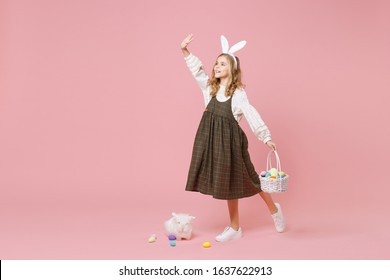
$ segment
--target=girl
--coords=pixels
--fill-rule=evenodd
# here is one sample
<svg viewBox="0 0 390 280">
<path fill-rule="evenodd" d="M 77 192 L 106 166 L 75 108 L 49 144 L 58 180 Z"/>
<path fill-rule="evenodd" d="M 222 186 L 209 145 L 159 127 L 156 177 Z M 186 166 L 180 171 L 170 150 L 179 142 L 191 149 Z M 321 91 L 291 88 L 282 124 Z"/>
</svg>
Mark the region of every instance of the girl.
<svg viewBox="0 0 390 280">
<path fill-rule="evenodd" d="M 194 191 L 213 196 L 214 198 L 226 200 L 231 224 L 220 234 L 215 239 L 220 242 L 242 238 L 242 232 L 239 222 L 238 199 L 259 194 L 268 207 L 278 232 L 283 232 L 285 228 L 285 222 L 280 205 L 273 202 L 271 195 L 261 191 L 259 178 L 250 159 L 248 151 L 248 142 L 245 134 L 238 124 L 244 114 L 254 134 L 271 149 L 276 150 L 276 145 L 272 142 L 269 130 L 254 107 L 249 104 L 241 79 L 240 61 L 233 53 L 243 47 L 247 43 L 243 40 L 229 49 L 228 43 L 225 37 L 221 36 L 221 40 L 223 51 L 217 58 L 210 79 L 205 72 L 202 63 L 197 57 L 190 53 L 187 47 L 193 39 L 193 35 L 189 34 L 180 45 L 187 65 L 202 91 L 206 108 L 200 123 L 195 140 L 186 188 L 187 191 Z"/>
</svg>

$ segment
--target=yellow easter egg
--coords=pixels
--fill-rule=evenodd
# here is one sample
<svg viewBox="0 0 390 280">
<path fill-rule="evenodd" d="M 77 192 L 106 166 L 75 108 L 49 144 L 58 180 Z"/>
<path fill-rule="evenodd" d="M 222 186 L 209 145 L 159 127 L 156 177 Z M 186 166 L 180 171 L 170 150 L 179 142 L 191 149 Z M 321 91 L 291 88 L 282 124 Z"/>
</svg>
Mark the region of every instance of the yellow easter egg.
<svg viewBox="0 0 390 280">
<path fill-rule="evenodd" d="M 209 248 L 211 246 L 210 242 L 205 242 L 201 245 L 205 248 Z"/>
<path fill-rule="evenodd" d="M 154 243 L 156 240 L 157 239 L 155 235 L 151 235 L 148 240 L 149 243 Z"/>
<path fill-rule="evenodd" d="M 275 176 L 275 178 L 278 174 L 278 170 L 275 168 L 271 168 L 269 171 L 269 174 L 270 172 L 271 176 Z"/>
</svg>

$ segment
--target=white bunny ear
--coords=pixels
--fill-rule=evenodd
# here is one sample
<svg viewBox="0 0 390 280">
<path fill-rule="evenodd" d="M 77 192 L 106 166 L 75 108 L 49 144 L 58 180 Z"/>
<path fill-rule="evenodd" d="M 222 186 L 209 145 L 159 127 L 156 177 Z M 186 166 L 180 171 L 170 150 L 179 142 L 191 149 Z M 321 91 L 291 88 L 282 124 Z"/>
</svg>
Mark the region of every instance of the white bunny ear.
<svg viewBox="0 0 390 280">
<path fill-rule="evenodd" d="M 229 44 L 225 36 L 221 35 L 221 39 L 222 53 L 228 53 L 229 49 Z"/>
<path fill-rule="evenodd" d="M 232 54 L 240 50 L 245 46 L 247 42 L 244 40 L 242 41 L 241 41 L 232 46 L 229 50 L 229 53 L 233 53 Z"/>
</svg>

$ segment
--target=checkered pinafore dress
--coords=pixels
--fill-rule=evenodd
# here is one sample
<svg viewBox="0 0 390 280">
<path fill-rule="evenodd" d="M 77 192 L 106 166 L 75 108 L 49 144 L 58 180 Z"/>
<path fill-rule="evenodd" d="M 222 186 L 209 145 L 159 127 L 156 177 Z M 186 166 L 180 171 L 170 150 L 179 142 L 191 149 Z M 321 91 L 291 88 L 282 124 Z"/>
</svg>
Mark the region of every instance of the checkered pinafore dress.
<svg viewBox="0 0 390 280">
<path fill-rule="evenodd" d="M 207 106 L 198 128 L 193 148 L 192 157 L 186 187 L 186 191 L 194 191 L 213 196 L 214 198 L 227 200 L 236 199 L 252 196 L 260 192 L 260 181 L 252 163 L 248 151 L 248 141 L 244 132 L 238 124 L 233 115 L 231 107 L 232 97 L 224 102 L 218 101 L 214 96 Z"/>
</svg>

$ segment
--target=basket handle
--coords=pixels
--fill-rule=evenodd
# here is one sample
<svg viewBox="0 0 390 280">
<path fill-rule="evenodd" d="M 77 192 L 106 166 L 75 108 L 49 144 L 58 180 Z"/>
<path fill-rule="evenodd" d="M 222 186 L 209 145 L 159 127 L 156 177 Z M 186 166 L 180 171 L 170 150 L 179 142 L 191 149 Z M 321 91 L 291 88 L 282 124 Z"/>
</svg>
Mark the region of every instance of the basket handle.
<svg viewBox="0 0 390 280">
<path fill-rule="evenodd" d="M 267 160 L 266 171 L 270 170 L 272 168 L 271 155 L 272 151 L 275 154 L 277 166 L 277 170 L 280 172 L 282 171 L 281 166 L 280 159 L 276 150 L 272 150 L 268 153 Z"/>
</svg>

